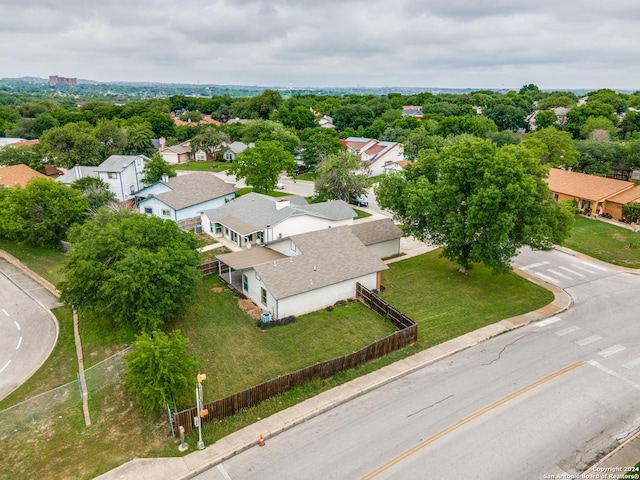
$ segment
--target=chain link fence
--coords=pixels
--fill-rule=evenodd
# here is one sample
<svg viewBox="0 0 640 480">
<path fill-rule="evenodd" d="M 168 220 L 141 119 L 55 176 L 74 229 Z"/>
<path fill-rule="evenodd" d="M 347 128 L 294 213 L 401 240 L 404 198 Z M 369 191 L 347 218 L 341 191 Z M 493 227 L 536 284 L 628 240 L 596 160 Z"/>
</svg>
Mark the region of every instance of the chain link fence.
<svg viewBox="0 0 640 480">
<path fill-rule="evenodd" d="M 0 411 L 0 438 L 16 432 L 28 427 L 33 424 L 59 414 L 70 408 L 82 408 L 82 394 L 78 375 L 76 380 L 31 398 L 4 410 Z M 128 348 L 86 369 L 85 374 L 87 389 L 89 393 L 121 382 L 123 373 L 127 370 L 123 356 L 132 349 Z"/>
</svg>

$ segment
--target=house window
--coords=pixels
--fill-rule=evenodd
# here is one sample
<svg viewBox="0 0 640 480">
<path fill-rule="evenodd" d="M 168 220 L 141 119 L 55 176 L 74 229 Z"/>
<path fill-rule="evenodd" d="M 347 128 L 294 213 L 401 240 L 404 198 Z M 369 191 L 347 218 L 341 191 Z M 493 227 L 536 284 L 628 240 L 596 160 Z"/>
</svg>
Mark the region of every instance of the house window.
<svg viewBox="0 0 640 480">
<path fill-rule="evenodd" d="M 148 207 L 146 207 L 145 206 L 144 211 L 147 214 L 151 214 L 153 213 L 152 208 Z"/>
<path fill-rule="evenodd" d="M 163 209 L 162 212 L 162 216 L 164 217 L 168 217 L 166 218 L 170 217 L 170 210 L 166 209 Z"/>
<path fill-rule="evenodd" d="M 249 289 L 248 284 L 248 279 L 246 275 L 246 274 L 243 273 L 242 276 L 242 287 L 244 292 L 248 292 Z"/>
<path fill-rule="evenodd" d="M 115 172 L 108 172 L 107 175 L 108 179 L 117 179 L 117 173 Z"/>
<path fill-rule="evenodd" d="M 215 233 L 217 234 L 221 234 L 222 232 L 222 225 L 220 223 L 216 223 L 215 226 Z"/>
<path fill-rule="evenodd" d="M 206 156 L 205 152 L 201 151 L 197 151 L 195 155 L 195 159 L 198 161 L 204 161 L 206 160 Z"/>
<path fill-rule="evenodd" d="M 264 242 L 264 233 L 263 231 L 259 231 L 258 233 L 257 231 L 257 243 L 259 244 L 263 244 Z"/>
<path fill-rule="evenodd" d="M 225 160 L 229 161 L 233 160 L 233 154 L 230 152 L 226 152 L 224 155 Z"/>
<path fill-rule="evenodd" d="M 237 243 L 238 237 L 237 233 L 235 231 L 231 231 L 230 239 L 235 243 Z"/>
<path fill-rule="evenodd" d="M 261 287 L 261 303 L 266 306 L 267 304 L 267 293 L 265 288 L 263 287 Z"/>
</svg>

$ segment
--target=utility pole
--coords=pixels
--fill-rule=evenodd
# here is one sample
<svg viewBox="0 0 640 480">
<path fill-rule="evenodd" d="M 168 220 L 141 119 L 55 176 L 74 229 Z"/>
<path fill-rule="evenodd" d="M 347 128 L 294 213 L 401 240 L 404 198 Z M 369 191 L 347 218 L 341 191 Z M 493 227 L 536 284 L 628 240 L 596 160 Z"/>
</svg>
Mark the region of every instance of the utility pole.
<svg viewBox="0 0 640 480">
<path fill-rule="evenodd" d="M 197 374 L 197 380 L 198 384 L 196 388 L 196 396 L 197 416 L 194 421 L 198 428 L 199 439 L 197 443 L 197 448 L 200 450 L 204 449 L 204 443 L 202 439 L 202 432 L 201 430 L 202 418 L 208 414 L 208 410 L 203 408 L 203 400 L 202 385 L 202 381 L 206 380 L 206 374 Z"/>
</svg>

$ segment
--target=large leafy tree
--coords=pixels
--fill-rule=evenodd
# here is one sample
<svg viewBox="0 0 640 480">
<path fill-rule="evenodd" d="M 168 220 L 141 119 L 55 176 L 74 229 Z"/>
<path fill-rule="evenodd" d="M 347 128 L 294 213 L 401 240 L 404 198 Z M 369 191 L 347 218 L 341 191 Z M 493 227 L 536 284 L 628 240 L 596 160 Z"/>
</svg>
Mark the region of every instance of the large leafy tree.
<svg viewBox="0 0 640 480">
<path fill-rule="evenodd" d="M 338 153 L 329 155 L 317 169 L 317 178 L 315 184 L 316 196 L 319 200 L 323 201 L 335 199 L 348 201 L 351 196 L 363 196 L 368 186 L 368 174 L 361 169 L 359 159 L 355 154 L 343 149 Z"/>
<path fill-rule="evenodd" d="M 560 241 L 568 234 L 571 218 L 566 210 L 549 198 L 549 190 L 544 180 L 546 169 L 531 151 L 522 146 L 509 145 L 498 149 L 492 141 L 466 138 L 444 148 L 440 153 L 427 153 L 401 173 L 384 177 L 375 191 L 380 205 L 393 211 L 397 219 L 401 221 L 405 232 L 443 247 L 443 256 L 459 263 L 461 273 L 466 273 L 473 263 L 484 263 L 496 271 L 507 271 L 512 257 L 522 245 L 529 245 L 534 248 L 547 248 Z"/>
<path fill-rule="evenodd" d="M 93 127 L 89 124 L 85 122 L 79 123 L 69 123 L 63 126 L 52 128 L 44 132 L 40 140 L 40 145 L 45 156 L 58 167 L 66 168 L 70 168 L 77 164 L 80 165 L 99 165 L 104 159 L 102 156 L 103 149 L 99 141 L 93 134 Z"/>
<path fill-rule="evenodd" d="M 0 149 L 0 166 L 9 166 L 21 164 L 24 164 L 37 171 L 44 173 L 43 156 L 38 145 L 31 146 L 16 147 L 8 146 Z"/>
<path fill-rule="evenodd" d="M 71 188 L 75 189 L 81 192 L 83 196 L 86 200 L 88 205 L 87 209 L 87 213 L 91 214 L 95 214 L 100 208 L 105 207 L 107 208 L 112 207 L 116 208 L 119 204 L 118 197 L 110 190 L 108 185 L 101 179 L 96 177 L 83 177 L 71 183 Z"/>
<path fill-rule="evenodd" d="M 11 240 L 24 241 L 41 246 L 58 246 L 61 240 L 65 239 L 69 228 L 74 224 L 83 220 L 87 209 L 87 203 L 81 193 L 62 184 L 45 178 L 36 178 L 29 181 L 24 189 L 18 186 L 4 190 L 3 194 L 0 198 L 0 236 Z"/>
<path fill-rule="evenodd" d="M 230 141 L 230 138 L 228 134 L 222 130 L 216 127 L 208 127 L 190 139 L 190 144 L 192 153 L 201 150 L 213 157 L 214 161 L 219 159 L 219 155 L 222 155 L 224 149 L 223 144 Z"/>
<path fill-rule="evenodd" d="M 580 154 L 574 147 L 572 138 L 569 133 L 558 130 L 553 126 L 545 128 L 539 129 L 531 133 L 527 134 L 522 144 L 533 151 L 538 157 L 542 163 L 550 164 L 551 166 L 572 167 L 578 165 L 578 158 Z"/>
<path fill-rule="evenodd" d="M 246 149 L 237 156 L 233 165 L 228 169 L 228 173 L 234 175 L 239 179 L 245 179 L 246 184 L 252 186 L 257 193 L 265 194 L 273 190 L 282 171 L 286 171 L 292 176 L 297 166 L 292 154 L 285 149 L 279 142 L 273 141 L 257 141 L 254 147 Z"/>
<path fill-rule="evenodd" d="M 160 181 L 164 175 L 171 177 L 176 177 L 176 172 L 175 167 L 166 162 L 162 156 L 158 153 L 154 153 L 150 158 L 150 161 L 145 164 L 143 171 L 144 176 L 142 180 L 144 183 L 149 185 Z"/>
<path fill-rule="evenodd" d="M 342 148 L 342 144 L 337 134 L 333 129 L 321 128 L 306 130 L 303 142 L 303 148 L 301 156 L 306 167 L 311 170 L 315 170 L 316 166 L 331 154 L 338 153 Z"/>
<path fill-rule="evenodd" d="M 63 301 L 78 308 L 111 319 L 115 322 L 135 326 L 141 331 L 149 332 L 159 328 L 176 313 L 188 305 L 195 287 L 201 278 L 197 265 L 199 264 L 198 241 L 192 233 L 183 231 L 173 222 L 128 211 L 108 211 L 103 209 L 83 224 L 69 230 L 69 241 L 73 244 L 69 256 L 62 269 L 65 279 L 59 285 Z"/>
<path fill-rule="evenodd" d="M 128 368 L 124 376 L 125 388 L 130 395 L 134 397 L 144 412 L 149 415 L 162 413 L 167 406 L 186 405 L 190 399 L 191 387 L 195 385 L 196 377 L 197 360 L 188 352 L 188 340 L 182 336 L 180 330 L 174 330 L 168 335 L 160 331 L 155 331 L 150 334 L 144 333 L 138 336 L 131 352 L 125 355 L 125 361 Z"/>
</svg>

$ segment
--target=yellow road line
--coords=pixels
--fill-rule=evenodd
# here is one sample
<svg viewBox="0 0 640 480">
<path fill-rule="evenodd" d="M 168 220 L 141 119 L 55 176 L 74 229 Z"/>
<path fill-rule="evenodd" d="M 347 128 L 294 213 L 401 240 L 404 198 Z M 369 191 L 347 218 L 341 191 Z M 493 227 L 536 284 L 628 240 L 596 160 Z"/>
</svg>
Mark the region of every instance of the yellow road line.
<svg viewBox="0 0 640 480">
<path fill-rule="evenodd" d="M 585 364 L 582 360 L 553 373 L 527 386 L 520 389 L 480 410 L 426 439 L 416 445 L 408 450 L 382 465 L 362 478 L 360 480 L 370 480 L 430 444 L 466 424 L 492 410 L 517 397 L 551 380 L 571 371 Z"/>
</svg>

